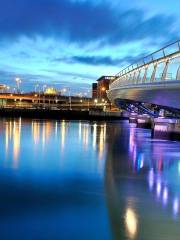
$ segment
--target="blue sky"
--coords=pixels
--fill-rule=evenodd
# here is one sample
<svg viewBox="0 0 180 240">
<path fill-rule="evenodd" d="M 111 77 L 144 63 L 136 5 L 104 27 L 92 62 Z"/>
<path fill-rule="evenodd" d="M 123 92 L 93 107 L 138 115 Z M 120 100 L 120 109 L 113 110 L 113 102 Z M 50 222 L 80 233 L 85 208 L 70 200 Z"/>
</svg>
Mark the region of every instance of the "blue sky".
<svg viewBox="0 0 180 240">
<path fill-rule="evenodd" d="M 179 39 L 180 25 L 179 13 L 180 5 L 179 0 L 135 0 L 46 0 L 0 0 L 0 82 L 13 86 L 15 85 L 15 77 L 20 77 L 22 80 L 22 87 L 25 91 L 32 90 L 36 84 L 42 85 L 45 84 L 61 89 L 69 86 L 74 93 L 80 92 L 84 92 L 91 88 L 91 83 L 102 75 L 111 75 L 115 74 L 128 64 L 133 62 L 145 55 L 169 43 Z"/>
</svg>

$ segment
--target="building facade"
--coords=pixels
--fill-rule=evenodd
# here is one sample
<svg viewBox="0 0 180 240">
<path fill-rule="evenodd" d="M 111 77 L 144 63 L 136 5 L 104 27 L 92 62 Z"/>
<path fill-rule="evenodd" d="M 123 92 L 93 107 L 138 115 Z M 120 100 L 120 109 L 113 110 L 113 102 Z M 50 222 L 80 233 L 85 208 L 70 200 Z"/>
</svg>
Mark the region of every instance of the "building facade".
<svg viewBox="0 0 180 240">
<path fill-rule="evenodd" d="M 103 99 L 107 101 L 108 101 L 108 99 L 106 91 L 109 90 L 109 86 L 112 81 L 117 77 L 114 76 L 104 76 L 100 77 L 97 81 L 97 98 L 99 99 Z"/>
</svg>

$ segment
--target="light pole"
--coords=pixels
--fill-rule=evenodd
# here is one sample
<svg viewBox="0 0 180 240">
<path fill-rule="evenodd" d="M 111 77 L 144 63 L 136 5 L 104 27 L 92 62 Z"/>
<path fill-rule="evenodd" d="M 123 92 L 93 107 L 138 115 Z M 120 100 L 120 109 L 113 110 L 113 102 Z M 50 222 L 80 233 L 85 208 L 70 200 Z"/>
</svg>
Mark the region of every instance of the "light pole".
<svg viewBox="0 0 180 240">
<path fill-rule="evenodd" d="M 82 99 L 80 100 L 81 106 L 81 110 L 82 112 L 82 107 L 83 101 Z"/>
<path fill-rule="evenodd" d="M 17 77 L 18 78 L 15 78 L 16 83 L 17 87 L 17 93 L 20 93 L 20 87 L 21 79 Z"/>
<path fill-rule="evenodd" d="M 8 93 L 10 88 L 9 86 L 6 86 L 6 93 Z"/>
<path fill-rule="evenodd" d="M 85 100 L 86 104 L 88 101 L 88 112 L 89 110 L 89 95 L 88 97 L 89 89 L 88 92 L 85 92 L 84 95 L 86 99 L 85 98 L 86 102 Z"/>
<path fill-rule="evenodd" d="M 95 107 L 97 107 L 98 100 L 96 99 L 94 99 Z"/>
<path fill-rule="evenodd" d="M 47 86 L 48 85 L 43 85 L 42 90 L 43 88 L 43 93 L 44 93 Z"/>
<path fill-rule="evenodd" d="M 72 110 L 71 97 L 71 93 L 70 88 L 65 89 L 67 88 L 64 88 L 63 90 L 64 94 L 68 89 L 69 100 L 69 110 Z"/>
<path fill-rule="evenodd" d="M 39 88 L 39 84 L 36 84 L 34 90 L 36 94 L 37 91 L 38 86 Z"/>
<path fill-rule="evenodd" d="M 40 91 L 39 84 L 37 84 L 36 83 L 35 87 L 34 91 L 35 89 L 35 94 L 38 93 L 38 97 L 37 102 L 40 106 Z M 38 89 L 39 87 L 39 91 Z"/>
<path fill-rule="evenodd" d="M 102 91 L 104 93 L 106 90 L 105 86 L 104 88 L 103 86 L 100 90 L 100 98 L 102 98 Z M 103 97 L 104 97 L 104 96 L 103 95 Z"/>
<path fill-rule="evenodd" d="M 39 90 L 38 94 L 39 92 L 39 108 L 40 106 L 40 87 Z"/>
<path fill-rule="evenodd" d="M 45 109 L 45 90 L 47 86 L 48 85 L 43 85 L 42 89 L 43 91 L 43 103 Z"/>
</svg>

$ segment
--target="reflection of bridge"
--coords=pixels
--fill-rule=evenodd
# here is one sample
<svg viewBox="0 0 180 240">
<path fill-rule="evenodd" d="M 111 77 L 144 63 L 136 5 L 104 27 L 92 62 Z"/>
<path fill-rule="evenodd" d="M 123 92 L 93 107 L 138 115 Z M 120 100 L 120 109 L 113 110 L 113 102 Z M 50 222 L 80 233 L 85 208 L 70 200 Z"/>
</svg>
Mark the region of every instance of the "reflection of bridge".
<svg viewBox="0 0 180 240">
<path fill-rule="evenodd" d="M 110 88 L 108 94 L 109 99 L 117 105 L 131 112 L 143 113 L 147 113 L 151 115 L 155 115 L 151 107 L 157 106 L 161 109 L 167 109 L 172 112 L 180 112 L 180 66 L 179 62 L 180 56 L 180 41 L 178 41 L 169 45 L 147 56 L 135 64 L 129 66 L 124 69 L 116 75 L 117 78 L 110 84 Z M 151 109 L 150 111 L 149 106 Z"/>
</svg>

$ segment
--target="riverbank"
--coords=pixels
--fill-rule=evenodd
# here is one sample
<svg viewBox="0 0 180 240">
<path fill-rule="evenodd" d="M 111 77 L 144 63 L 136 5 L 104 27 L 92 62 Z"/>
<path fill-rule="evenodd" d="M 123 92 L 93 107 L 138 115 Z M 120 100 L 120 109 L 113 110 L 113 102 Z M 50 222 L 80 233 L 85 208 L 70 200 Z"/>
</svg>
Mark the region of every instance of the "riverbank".
<svg viewBox="0 0 180 240">
<path fill-rule="evenodd" d="M 108 112 L 96 111 L 92 111 L 84 110 L 86 111 L 72 110 L 68 110 L 50 109 L 26 108 L 0 108 L 0 117 L 22 117 L 27 118 L 48 119 L 55 119 L 76 120 L 116 120 L 129 119 L 120 112 Z"/>
</svg>

